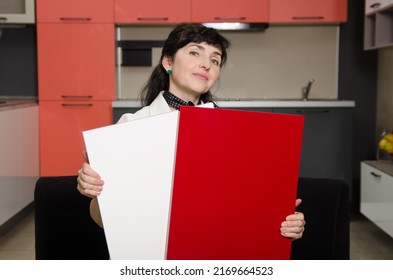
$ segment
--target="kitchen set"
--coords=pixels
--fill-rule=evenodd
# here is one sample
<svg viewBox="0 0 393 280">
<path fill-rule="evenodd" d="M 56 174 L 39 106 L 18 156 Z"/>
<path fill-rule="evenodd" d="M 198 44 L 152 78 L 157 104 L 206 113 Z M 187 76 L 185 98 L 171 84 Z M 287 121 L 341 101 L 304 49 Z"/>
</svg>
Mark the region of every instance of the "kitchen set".
<svg viewBox="0 0 393 280">
<path fill-rule="evenodd" d="M 391 81 L 382 75 L 393 67 L 391 48 L 393 41 L 388 29 L 393 27 L 393 0 L 376 1 L 308 0 L 244 0 L 240 6 L 237 2 L 198 0 L 139 1 L 133 0 L 7 0 L 0 4 L 0 137 L 0 229 L 33 202 L 35 182 L 40 177 L 74 176 L 83 162 L 84 144 L 81 131 L 114 124 L 124 112 L 134 112 L 140 108 L 139 92 L 152 68 L 158 61 L 163 41 L 172 27 L 181 22 L 222 23 L 245 23 L 245 29 L 227 28 L 221 32 L 232 42 L 228 63 L 223 70 L 221 81 L 213 91 L 221 108 L 304 115 L 305 121 L 300 172 L 301 177 L 340 179 L 349 185 L 353 211 L 360 211 L 393 237 L 392 192 L 392 161 L 374 160 L 378 130 L 382 127 L 393 130 L 393 124 L 376 113 L 376 106 L 387 106 L 389 102 L 379 102 L 393 96 Z M 379 62 L 376 53 L 381 49 L 383 57 L 389 57 L 390 64 Z M 359 134 L 368 136 L 368 141 L 358 141 Z M 352 37 L 360 31 L 362 41 Z M 365 20 L 365 26 L 359 24 L 359 19 Z M 288 146 L 292 142 L 288 134 Z"/>
</svg>

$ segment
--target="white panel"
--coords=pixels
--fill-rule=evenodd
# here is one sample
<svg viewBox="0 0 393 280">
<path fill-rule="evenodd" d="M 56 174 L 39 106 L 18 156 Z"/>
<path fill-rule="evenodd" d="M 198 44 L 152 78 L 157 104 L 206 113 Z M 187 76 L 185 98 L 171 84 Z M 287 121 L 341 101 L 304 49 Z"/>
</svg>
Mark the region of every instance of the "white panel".
<svg viewBox="0 0 393 280">
<path fill-rule="evenodd" d="M 33 201 L 35 183 L 39 175 L 39 164 L 38 109 L 37 105 L 17 107 L 0 111 L 0 186 L 0 225 L 4 223 Z"/>
<path fill-rule="evenodd" d="M 363 162 L 361 164 L 361 191 L 360 212 L 391 236 L 393 237 L 393 177 L 382 171 Z"/>
<path fill-rule="evenodd" d="M 111 259 L 165 259 L 173 174 L 179 112 L 169 113 L 125 123 L 87 131 L 83 133 L 91 166 L 100 174 L 105 183 L 104 189 L 98 198 L 106 236 Z"/>
</svg>

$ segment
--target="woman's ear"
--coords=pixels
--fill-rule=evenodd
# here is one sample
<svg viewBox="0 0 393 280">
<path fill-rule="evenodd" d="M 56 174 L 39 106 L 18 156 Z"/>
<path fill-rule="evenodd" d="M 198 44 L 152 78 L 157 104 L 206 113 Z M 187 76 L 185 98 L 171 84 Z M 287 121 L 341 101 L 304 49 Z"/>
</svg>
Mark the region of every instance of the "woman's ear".
<svg viewBox="0 0 393 280">
<path fill-rule="evenodd" d="M 162 60 L 162 66 L 163 66 L 165 70 L 167 70 L 171 69 L 172 63 L 172 61 L 170 57 L 166 56 L 164 56 Z"/>
</svg>

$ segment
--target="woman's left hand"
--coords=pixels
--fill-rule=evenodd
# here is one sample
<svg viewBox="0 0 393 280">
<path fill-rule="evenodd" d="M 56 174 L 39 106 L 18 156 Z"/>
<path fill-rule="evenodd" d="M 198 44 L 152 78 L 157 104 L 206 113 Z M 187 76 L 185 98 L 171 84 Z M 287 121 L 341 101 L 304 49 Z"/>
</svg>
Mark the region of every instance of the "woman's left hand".
<svg viewBox="0 0 393 280">
<path fill-rule="evenodd" d="M 305 224 L 306 224 L 303 213 L 299 212 L 294 212 L 296 213 L 287 216 L 286 219 L 281 225 L 280 231 L 283 236 L 294 240 L 299 239 L 301 238 L 305 229 Z M 296 199 L 295 207 L 296 205 L 296 207 L 301 204 L 301 199 Z"/>
</svg>

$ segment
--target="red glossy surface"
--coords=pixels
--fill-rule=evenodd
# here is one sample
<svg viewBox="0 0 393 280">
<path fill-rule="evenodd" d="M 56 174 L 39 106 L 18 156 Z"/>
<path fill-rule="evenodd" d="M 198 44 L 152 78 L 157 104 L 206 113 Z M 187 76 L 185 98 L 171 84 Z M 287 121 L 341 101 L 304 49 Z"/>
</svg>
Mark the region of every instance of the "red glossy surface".
<svg viewBox="0 0 393 280">
<path fill-rule="evenodd" d="M 347 19 L 347 7 L 348 5 L 347 0 L 274 0 L 270 2 L 270 22 L 286 23 L 301 22 L 345 22 Z"/>
<path fill-rule="evenodd" d="M 114 31 L 115 27 L 111 24 L 91 24 L 73 23 L 67 24 L 45 23 L 37 24 L 38 52 L 38 64 L 39 96 L 39 100 L 113 100 L 115 96 L 115 52 Z"/>
<path fill-rule="evenodd" d="M 36 17 L 38 23 L 45 22 L 74 22 L 113 23 L 114 21 L 113 9 L 114 5 L 114 0 L 65 0 L 61 1 L 47 0 L 36 0 Z"/>
<path fill-rule="evenodd" d="M 115 0 L 115 23 L 174 23 L 189 22 L 191 18 L 191 0 L 169 0 L 165 1 L 147 0 L 142 1 L 136 0 Z"/>
<path fill-rule="evenodd" d="M 281 236 L 279 232 L 280 225 L 287 215 L 294 212 L 300 157 L 303 126 L 303 117 L 279 114 L 232 110 L 183 107 L 180 114 L 179 128 L 167 255 L 167 259 L 289 259 L 290 255 L 291 241 Z"/>
<path fill-rule="evenodd" d="M 269 0 L 249 0 L 237 1 L 217 0 L 213 1 L 209 0 L 200 0 L 196 1 L 192 1 L 192 21 L 197 22 L 268 22 L 269 14 Z"/>
<path fill-rule="evenodd" d="M 85 149 L 82 133 L 82 131 L 112 124 L 113 115 L 112 110 L 111 101 L 82 102 L 40 101 L 39 110 L 40 150 L 40 176 L 57 176 L 76 175 L 81 166 L 84 161 L 83 153 Z"/>
</svg>

